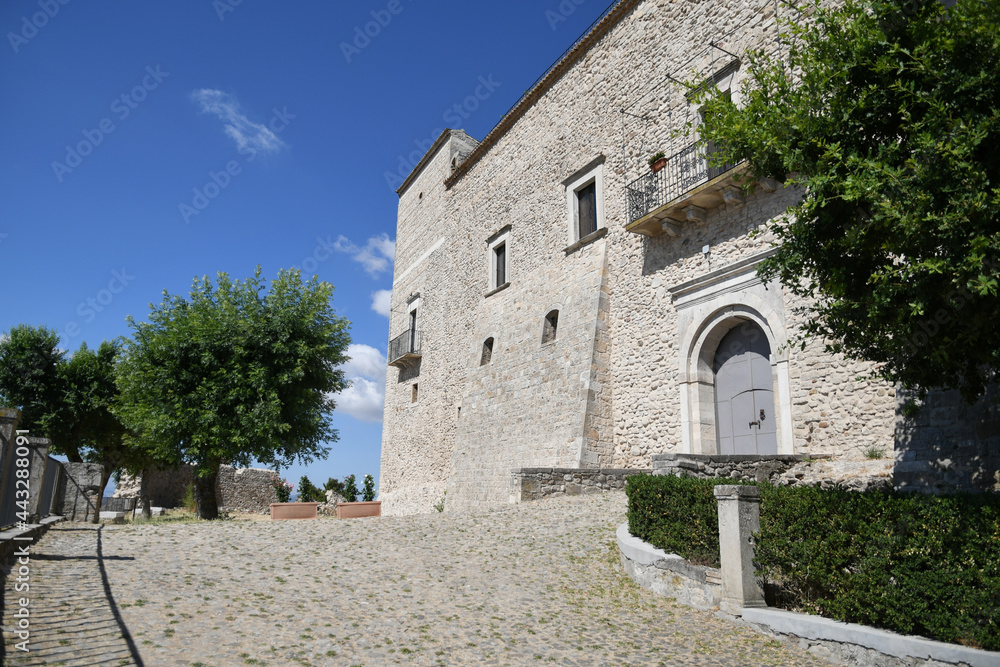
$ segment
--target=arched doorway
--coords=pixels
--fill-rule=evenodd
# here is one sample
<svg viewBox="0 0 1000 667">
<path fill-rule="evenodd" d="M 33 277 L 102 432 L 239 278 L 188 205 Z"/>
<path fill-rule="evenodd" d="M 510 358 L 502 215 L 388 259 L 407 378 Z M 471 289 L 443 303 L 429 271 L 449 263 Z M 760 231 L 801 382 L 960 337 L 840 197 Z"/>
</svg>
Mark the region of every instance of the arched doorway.
<svg viewBox="0 0 1000 667">
<path fill-rule="evenodd" d="M 777 417 L 775 408 L 773 375 L 770 360 L 770 346 L 763 330 L 754 321 L 746 320 L 730 330 L 720 341 L 713 360 L 715 395 L 716 429 L 719 454 L 739 454 L 776 455 L 778 451 L 777 438 Z"/>
</svg>

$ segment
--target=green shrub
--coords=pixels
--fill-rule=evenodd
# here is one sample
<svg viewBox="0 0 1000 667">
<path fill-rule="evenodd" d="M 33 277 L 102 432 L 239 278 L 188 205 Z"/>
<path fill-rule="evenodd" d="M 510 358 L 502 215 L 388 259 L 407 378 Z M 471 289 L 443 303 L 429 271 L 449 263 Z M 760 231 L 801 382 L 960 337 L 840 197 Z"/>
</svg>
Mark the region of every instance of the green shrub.
<svg viewBox="0 0 1000 667">
<path fill-rule="evenodd" d="M 628 498 L 628 521 L 631 534 L 669 553 L 677 554 L 694 564 L 719 567 L 718 507 L 712 488 L 718 484 L 746 484 L 735 480 L 723 479 L 700 479 L 691 477 L 636 475 L 627 478 L 626 491 Z"/>
<path fill-rule="evenodd" d="M 299 484 L 299 494 L 297 500 L 299 502 L 326 502 L 325 494 L 323 490 L 319 489 L 311 482 L 307 476 L 301 476 Z"/>
<path fill-rule="evenodd" d="M 756 565 L 764 581 L 776 584 L 777 605 L 838 619 L 990 650 L 1000 650 L 1000 496 L 988 494 L 939 497 L 882 492 L 861 493 L 808 487 L 794 488 L 762 486 L 761 527 L 756 546 Z"/>
<path fill-rule="evenodd" d="M 347 502 L 356 502 L 359 494 L 358 488 L 357 488 L 355 475 L 352 474 L 345 477 L 342 494 Z"/>
<path fill-rule="evenodd" d="M 366 474 L 363 480 L 363 500 L 366 502 L 374 501 L 376 496 L 375 488 L 373 476 L 370 474 Z"/>
</svg>

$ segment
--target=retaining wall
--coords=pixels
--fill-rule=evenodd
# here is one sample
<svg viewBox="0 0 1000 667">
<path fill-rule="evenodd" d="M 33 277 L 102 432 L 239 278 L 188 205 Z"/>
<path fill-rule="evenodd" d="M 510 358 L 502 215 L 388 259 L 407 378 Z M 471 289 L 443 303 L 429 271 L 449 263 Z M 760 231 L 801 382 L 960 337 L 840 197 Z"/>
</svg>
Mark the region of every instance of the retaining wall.
<svg viewBox="0 0 1000 667">
<path fill-rule="evenodd" d="M 638 474 L 649 474 L 651 469 L 586 469 L 564 468 L 518 468 L 511 471 L 511 502 L 523 502 L 552 496 L 592 494 L 604 491 L 624 489 L 626 477 Z"/>
</svg>

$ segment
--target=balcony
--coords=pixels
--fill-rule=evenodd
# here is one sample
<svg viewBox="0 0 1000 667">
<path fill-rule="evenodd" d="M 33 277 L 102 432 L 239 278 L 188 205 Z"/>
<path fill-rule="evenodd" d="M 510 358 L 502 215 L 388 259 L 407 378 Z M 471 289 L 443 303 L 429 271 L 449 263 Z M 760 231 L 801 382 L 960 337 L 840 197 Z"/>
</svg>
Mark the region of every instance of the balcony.
<svg viewBox="0 0 1000 667">
<path fill-rule="evenodd" d="M 652 237 L 666 233 L 672 236 L 679 235 L 682 224 L 692 223 L 699 224 L 704 223 L 708 210 L 724 203 L 743 205 L 743 194 L 733 178 L 745 170 L 745 163 L 710 167 L 706 158 L 706 147 L 693 143 L 667 159 L 666 167 L 657 172 L 649 172 L 629 184 L 626 189 L 629 222 L 626 226 L 627 231 Z"/>
<path fill-rule="evenodd" d="M 394 338 L 389 342 L 388 353 L 388 364 L 399 367 L 405 367 L 420 359 L 421 355 L 421 332 L 416 330 L 408 330 Z"/>
</svg>

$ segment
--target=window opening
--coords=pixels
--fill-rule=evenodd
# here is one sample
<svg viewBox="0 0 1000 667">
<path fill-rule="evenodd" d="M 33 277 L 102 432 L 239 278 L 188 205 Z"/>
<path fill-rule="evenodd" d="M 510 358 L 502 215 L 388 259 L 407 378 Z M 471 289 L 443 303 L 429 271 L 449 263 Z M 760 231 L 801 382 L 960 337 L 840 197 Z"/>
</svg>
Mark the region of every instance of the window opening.
<svg viewBox="0 0 1000 667">
<path fill-rule="evenodd" d="M 481 366 L 489 364 L 491 361 L 494 344 L 494 338 L 490 337 L 485 340 L 483 344 L 480 364 Z"/>
<path fill-rule="evenodd" d="M 506 283 L 506 244 L 500 244 L 494 248 L 496 272 L 496 286 L 498 287 Z"/>
<path fill-rule="evenodd" d="M 543 331 L 542 344 L 550 343 L 556 339 L 558 324 L 558 310 L 552 310 L 545 317 L 544 329 Z"/>
<path fill-rule="evenodd" d="M 591 183 L 576 191 L 578 207 L 578 238 L 582 239 L 591 234 L 597 230 L 596 181 Z"/>
<path fill-rule="evenodd" d="M 418 383 L 413 383 L 411 390 L 411 403 L 416 403 L 418 398 Z"/>
</svg>

